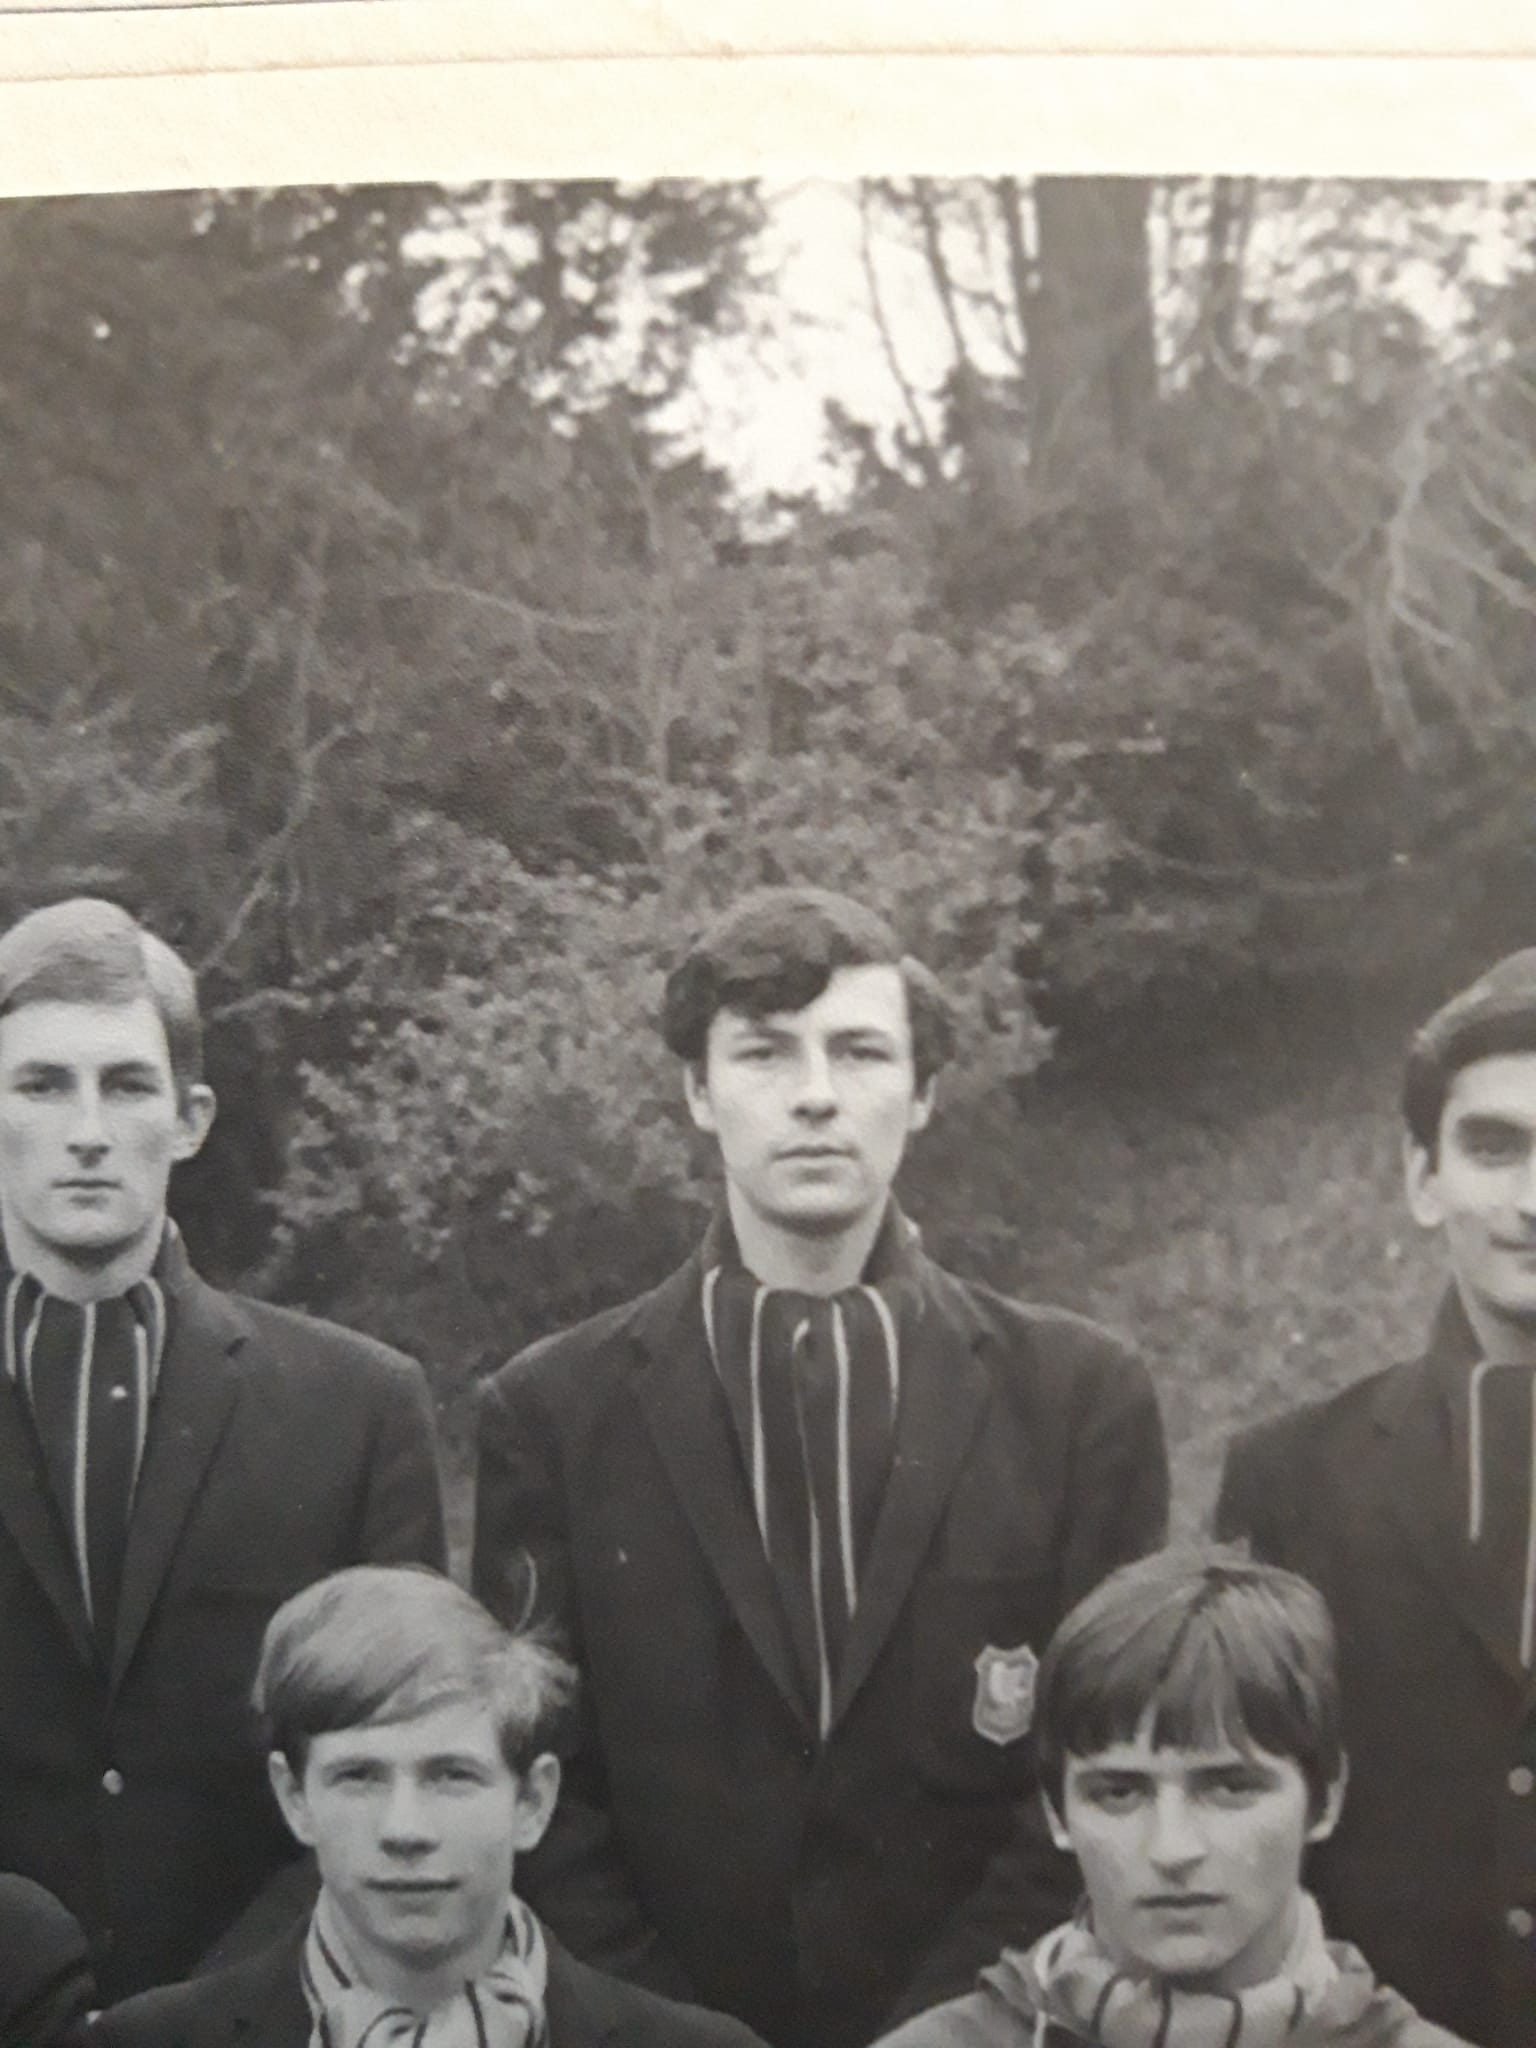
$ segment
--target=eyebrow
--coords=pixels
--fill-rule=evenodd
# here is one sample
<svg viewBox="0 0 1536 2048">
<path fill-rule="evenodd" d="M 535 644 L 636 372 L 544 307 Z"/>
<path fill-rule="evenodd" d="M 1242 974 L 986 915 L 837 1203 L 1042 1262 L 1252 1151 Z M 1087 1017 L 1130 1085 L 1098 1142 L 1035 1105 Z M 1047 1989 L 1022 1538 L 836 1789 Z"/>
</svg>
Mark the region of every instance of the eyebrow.
<svg viewBox="0 0 1536 2048">
<path fill-rule="evenodd" d="M 1532 1132 L 1530 1124 L 1523 1120 L 1493 1112 L 1468 1111 L 1456 1119 L 1453 1127 L 1457 1136 L 1475 1141 L 1506 1137 L 1531 1138 Z"/>
</svg>

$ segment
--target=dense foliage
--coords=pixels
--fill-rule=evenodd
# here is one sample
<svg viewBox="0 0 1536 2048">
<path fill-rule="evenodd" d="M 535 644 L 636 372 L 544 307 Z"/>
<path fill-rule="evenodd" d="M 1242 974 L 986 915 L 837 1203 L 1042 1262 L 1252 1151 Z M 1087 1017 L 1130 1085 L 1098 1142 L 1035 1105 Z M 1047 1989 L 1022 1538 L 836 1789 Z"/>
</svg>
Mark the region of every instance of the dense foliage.
<svg viewBox="0 0 1536 2048">
<path fill-rule="evenodd" d="M 0 212 L 0 436 L 8 525 L 0 563 L 0 914 L 74 887 L 120 895 L 185 947 L 203 971 L 223 1116 L 183 1200 L 203 1260 L 416 1344 L 450 1395 L 514 1343 L 653 1276 L 684 1239 L 708 1190 L 652 1027 L 662 972 L 707 909 L 756 879 L 826 880 L 889 908 L 961 996 L 966 1036 L 947 1121 L 913 1166 L 935 1241 L 1010 1281 L 1036 1278 L 1020 1236 L 1050 1220 L 1019 1196 L 1022 1091 L 1043 1063 L 1138 1085 L 1269 1017 L 1441 989 L 1465 959 L 1525 936 L 1510 909 L 1530 886 L 1536 411 L 1529 193 L 1517 190 L 997 179 L 880 181 L 857 195 L 864 277 L 895 394 L 894 424 L 834 413 L 841 494 L 754 506 L 675 424 L 700 349 L 776 318 L 761 192 L 738 186 L 588 184 L 15 202 Z M 901 257 L 931 296 L 943 365 L 917 373 L 880 268 Z"/>
</svg>

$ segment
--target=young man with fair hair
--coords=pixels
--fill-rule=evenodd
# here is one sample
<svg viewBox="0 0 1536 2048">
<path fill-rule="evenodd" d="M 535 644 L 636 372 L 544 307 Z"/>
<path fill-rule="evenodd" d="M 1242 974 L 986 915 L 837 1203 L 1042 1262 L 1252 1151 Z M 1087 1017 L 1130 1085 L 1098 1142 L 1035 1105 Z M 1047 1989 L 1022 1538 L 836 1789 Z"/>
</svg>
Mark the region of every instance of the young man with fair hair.
<svg viewBox="0 0 1536 2048">
<path fill-rule="evenodd" d="M 165 1209 L 170 1170 L 201 1147 L 215 1110 L 203 1073 L 196 987 L 186 963 L 115 904 L 76 898 L 32 913 L 0 937 L 0 1617 L 0 1868 L 25 1874 L 57 1895 L 90 1935 L 101 1992 L 110 1997 L 183 1974 L 295 1855 L 273 1813 L 248 1723 L 248 1691 L 264 1622 L 294 1588 L 352 1561 L 439 1560 L 443 1542 L 430 1401 L 419 1367 L 383 1346 L 319 1321 L 216 1291 L 197 1276 Z"/>
<path fill-rule="evenodd" d="M 470 1595 L 436 1574 L 406 1568 L 352 1567 L 305 1590 L 280 1609 L 267 1629 L 253 1696 L 270 1746 L 270 1782 L 289 1829 L 317 1858 L 321 1884 L 315 1907 L 267 1952 L 185 1984 L 146 1994 L 103 2016 L 94 2034 L 105 2048 L 395 2048 L 761 2048 L 739 2025 L 607 1980 L 561 1951 L 512 1888 L 516 1860 L 542 1836 L 557 1801 L 560 1771 L 549 1734 L 573 1687 L 572 1669 L 539 1641 L 506 1633 Z"/>
<path fill-rule="evenodd" d="M 1077 1315 L 1016 1303 L 937 1267 L 891 1193 L 909 1138 L 927 1123 L 954 1034 L 944 992 L 882 919 L 844 897 L 801 888 L 761 891 L 722 916 L 668 980 L 664 1024 L 694 1122 L 719 1150 L 725 1197 L 695 1256 L 653 1292 L 534 1347 L 489 1382 L 482 1411 L 474 1578 L 490 1604 L 510 1614 L 528 1598 L 580 1661 L 588 1703 L 560 1814 L 527 1871 L 531 1897 L 580 1954 L 731 2010 L 781 2048 L 861 2048 L 886 2024 L 969 1983 L 1022 1909 L 1048 1926 L 1070 1874 L 1039 1821 L 1029 1730 L 1036 1656 L 1065 1608 L 1116 1564 L 1161 1540 L 1168 1482 L 1156 1404 L 1146 1373 L 1125 1345 Z"/>
<path fill-rule="evenodd" d="M 1173 1550 L 1127 1565 L 1100 1585 L 1064 1621 L 1041 1663 L 1035 1734 L 1043 1795 L 1054 1838 L 1078 1859 L 1085 1897 L 1077 1915 L 1030 1945 L 1007 1949 L 970 1994 L 912 2020 L 881 2048 L 1466 2048 L 1379 1983 L 1357 1951 L 1327 1939 L 1315 1901 L 1300 1886 L 1303 1850 L 1333 1833 L 1345 1792 L 1332 1630 L 1322 1598 L 1303 1579 L 1224 1550 Z"/>
<path fill-rule="evenodd" d="M 1217 1515 L 1218 1533 L 1248 1539 L 1255 1553 L 1303 1573 L 1323 1590 L 1338 1628 L 1345 1731 L 1353 1772 L 1350 1802 L 1335 1837 L 1315 1855 L 1309 1872 L 1330 1923 L 1428 2015 L 1488 2048 L 1536 2048 L 1536 948 L 1507 957 L 1434 1014 L 1412 1041 L 1403 1084 L 1404 1164 L 1410 1213 L 1442 1241 L 1451 1278 L 1425 1353 L 1240 1435 L 1230 1449 Z"/>
</svg>

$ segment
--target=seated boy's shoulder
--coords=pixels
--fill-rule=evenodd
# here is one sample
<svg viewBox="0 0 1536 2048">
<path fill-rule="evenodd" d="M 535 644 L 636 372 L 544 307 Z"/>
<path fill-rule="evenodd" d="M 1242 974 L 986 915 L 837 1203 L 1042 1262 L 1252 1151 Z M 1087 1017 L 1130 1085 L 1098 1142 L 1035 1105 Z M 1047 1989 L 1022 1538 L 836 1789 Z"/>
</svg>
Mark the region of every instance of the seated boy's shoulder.
<svg viewBox="0 0 1536 2048">
<path fill-rule="evenodd" d="M 1034 2027 L 1030 2018 L 982 1988 L 913 2016 L 876 2044 L 876 2048 L 1025 2048 L 1033 2041 Z"/>
</svg>

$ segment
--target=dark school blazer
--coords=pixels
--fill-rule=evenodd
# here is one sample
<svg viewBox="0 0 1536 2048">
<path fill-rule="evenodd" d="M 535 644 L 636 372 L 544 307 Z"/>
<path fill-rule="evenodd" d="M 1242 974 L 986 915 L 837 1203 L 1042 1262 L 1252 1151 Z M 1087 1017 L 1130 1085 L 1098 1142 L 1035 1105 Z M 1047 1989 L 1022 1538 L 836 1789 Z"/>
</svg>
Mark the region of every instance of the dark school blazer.
<svg viewBox="0 0 1536 2048">
<path fill-rule="evenodd" d="M 1298 1571 L 1323 1591 L 1337 1624 L 1349 1782 L 1339 1830 L 1315 1852 L 1309 1875 L 1330 1932 L 1358 1946 L 1376 1971 L 1425 2015 L 1486 2048 L 1536 2048 L 1536 1681 L 1519 1667 L 1509 1618 L 1488 1613 L 1481 1585 L 1467 1569 L 1467 1476 L 1453 1457 L 1444 1359 L 1462 1356 L 1468 1372 L 1477 1354 L 1454 1296 L 1444 1306 L 1429 1352 L 1236 1437 L 1230 1449 L 1217 1512 L 1218 1534 L 1249 1538 L 1256 1554 Z"/>
<path fill-rule="evenodd" d="M 474 1585 L 492 1607 L 511 1615 L 527 1602 L 565 1637 L 584 1674 L 584 1720 L 550 1836 L 519 1868 L 521 1888 L 563 1939 L 590 1960 L 735 2013 L 780 2048 L 857 2048 L 903 2013 L 967 1988 L 1002 1945 L 1053 1925 L 1070 1906 L 1074 1878 L 1043 1828 L 1027 1731 L 1035 1660 L 1063 1612 L 1109 1570 L 1161 1540 L 1168 1496 L 1164 1439 L 1149 1377 L 1124 1344 L 1077 1315 L 1022 1306 L 950 1275 L 916 1252 L 921 1310 L 903 1329 L 903 1380 L 893 1466 L 835 1691 L 831 1735 L 820 1742 L 753 1512 L 726 1404 L 705 1345 L 697 1255 L 653 1293 L 535 1346 L 490 1379 L 482 1401 Z"/>
<path fill-rule="evenodd" d="M 88 2048 L 310 2048 L 311 2020 L 300 1982 L 299 1966 L 307 1920 L 260 1955 L 212 1975 L 145 1994 L 101 2015 L 90 2033 Z M 679 2004 L 604 1976 L 574 1959 L 552 1940 L 548 1944 L 547 2016 L 549 2048 L 763 2048 L 748 2030 L 727 2017 Z"/>
<path fill-rule="evenodd" d="M 263 1626 L 284 1598 L 334 1569 L 357 1562 L 442 1561 L 444 1544 L 431 1405 L 420 1368 L 382 1345 L 311 1318 L 216 1291 L 196 1276 L 177 1243 L 165 1264 L 171 1323 L 129 1530 L 115 1644 L 108 1664 L 93 1643 L 70 1551 L 18 1390 L 0 1378 L 0 1868 L 26 1873 L 62 1899 L 90 1935 L 103 1999 L 181 1976 L 295 1851 L 271 1795 L 248 1701 Z"/>
</svg>

